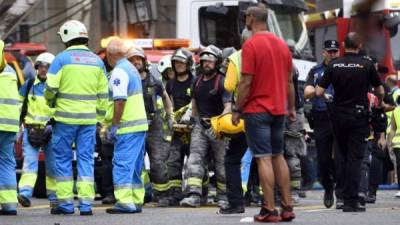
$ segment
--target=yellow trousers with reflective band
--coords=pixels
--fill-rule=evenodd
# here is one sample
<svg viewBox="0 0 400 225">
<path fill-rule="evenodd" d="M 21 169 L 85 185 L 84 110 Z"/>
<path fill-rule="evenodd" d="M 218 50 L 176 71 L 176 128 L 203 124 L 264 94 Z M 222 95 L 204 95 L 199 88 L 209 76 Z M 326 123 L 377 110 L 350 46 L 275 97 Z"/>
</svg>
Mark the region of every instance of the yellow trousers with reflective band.
<svg viewBox="0 0 400 225">
<path fill-rule="evenodd" d="M 14 155 L 14 144 L 16 133 L 14 132 L 8 132 L 0 131 L 0 204 L 1 210 L 6 211 L 15 211 L 17 206 L 17 186 L 15 169 L 16 165 Z"/>
</svg>

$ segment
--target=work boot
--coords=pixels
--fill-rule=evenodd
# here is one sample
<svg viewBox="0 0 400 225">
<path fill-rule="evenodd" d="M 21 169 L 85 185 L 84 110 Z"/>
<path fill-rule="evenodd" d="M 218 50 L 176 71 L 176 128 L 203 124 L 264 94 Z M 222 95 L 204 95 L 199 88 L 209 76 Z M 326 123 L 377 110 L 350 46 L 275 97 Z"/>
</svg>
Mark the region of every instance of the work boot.
<svg viewBox="0 0 400 225">
<path fill-rule="evenodd" d="M 180 203 L 181 206 L 187 207 L 191 207 L 196 208 L 200 207 L 201 203 L 201 199 L 199 195 L 193 194 L 192 194 L 188 197 L 183 199 Z"/>
<path fill-rule="evenodd" d="M 331 208 L 334 203 L 334 200 L 333 189 L 329 189 L 325 190 L 324 194 L 324 198 L 323 202 L 326 208 Z"/>
<path fill-rule="evenodd" d="M 158 199 L 157 206 L 160 207 L 166 207 L 170 206 L 170 201 L 171 201 L 170 199 L 172 198 L 162 197 Z"/>
<path fill-rule="evenodd" d="M 223 207 L 221 207 L 217 213 L 218 214 L 237 214 L 244 213 L 245 211 L 245 210 L 244 206 L 233 206 L 228 204 L 227 206 Z"/>
<path fill-rule="evenodd" d="M 344 204 L 343 207 L 342 211 L 345 212 L 365 212 L 366 210 L 366 208 L 364 207 L 360 207 L 360 205 L 358 204 Z"/>
<path fill-rule="evenodd" d="M 104 205 L 108 205 L 115 204 L 116 202 L 116 200 L 113 194 L 107 194 L 102 200 L 102 204 Z"/>
<path fill-rule="evenodd" d="M 31 206 L 31 202 L 29 198 L 25 196 L 21 195 L 18 195 L 17 198 L 19 203 L 24 207 L 29 207 Z"/>
<path fill-rule="evenodd" d="M 376 195 L 369 194 L 366 198 L 365 202 L 369 204 L 374 204 L 376 201 Z"/>
<path fill-rule="evenodd" d="M 49 204 L 51 209 L 56 208 L 57 208 L 58 204 L 58 201 L 56 200 L 51 200 Z"/>
<path fill-rule="evenodd" d="M 366 208 L 366 197 L 365 193 L 359 193 L 359 208 L 363 208 L 364 212 Z"/>
<path fill-rule="evenodd" d="M 0 216 L 15 216 L 17 215 L 17 211 L 15 210 L 8 211 L 2 210 L 0 210 Z"/>
<path fill-rule="evenodd" d="M 338 210 L 343 209 L 344 202 L 343 199 L 337 198 L 336 201 L 336 209 L 340 209 Z"/>
</svg>

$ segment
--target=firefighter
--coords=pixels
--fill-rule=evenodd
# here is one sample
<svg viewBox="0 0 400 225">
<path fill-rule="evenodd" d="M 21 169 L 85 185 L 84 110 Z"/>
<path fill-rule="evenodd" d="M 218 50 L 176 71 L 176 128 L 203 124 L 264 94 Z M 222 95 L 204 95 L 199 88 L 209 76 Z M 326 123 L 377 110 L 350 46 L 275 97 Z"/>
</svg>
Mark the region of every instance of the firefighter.
<svg viewBox="0 0 400 225">
<path fill-rule="evenodd" d="M 169 129 L 172 130 L 173 121 L 172 112 L 172 104 L 161 80 L 158 79 L 149 71 L 147 63 L 147 58 L 142 48 L 137 46 L 130 49 L 127 55 L 127 59 L 135 66 L 139 73 L 142 84 L 143 96 L 146 110 L 147 118 L 149 122 L 149 129 L 147 133 L 146 145 L 146 149 L 150 159 L 150 179 L 152 183 L 153 192 L 155 200 L 161 204 L 165 204 L 166 199 L 168 196 L 167 192 L 169 188 L 168 183 L 169 185 L 166 162 L 168 158 L 168 151 L 167 146 L 168 142 L 164 138 L 163 121 L 161 117 L 161 110 L 158 109 L 157 102 L 157 98 L 161 96 L 164 109 L 165 111 Z"/>
<path fill-rule="evenodd" d="M 172 65 L 171 61 L 172 55 L 166 55 L 162 57 L 158 64 L 157 69 L 160 74 L 161 74 L 164 85 L 166 85 L 169 80 L 173 80 L 175 77 L 175 73 L 172 67 Z"/>
<path fill-rule="evenodd" d="M 173 70 L 176 75 L 174 79 L 168 81 L 166 87 L 167 92 L 171 99 L 175 115 L 175 119 L 178 124 L 188 122 L 180 118 L 188 109 L 190 112 L 189 105 L 192 97 L 191 88 L 195 77 L 191 69 L 193 65 L 193 56 L 191 52 L 183 47 L 174 52 L 171 58 L 171 62 Z M 179 132 L 178 130 L 174 130 L 172 137 L 171 144 L 169 148 L 169 156 L 167 162 L 169 185 L 169 190 L 170 200 L 168 204 L 170 206 L 177 206 L 182 198 L 182 173 L 184 157 L 189 151 L 189 143 L 190 135 L 184 132 Z"/>
<path fill-rule="evenodd" d="M 17 77 L 16 73 L 7 63 L 4 56 L 4 42 L 0 39 L 0 88 L 3 91 L 0 91 L 0 172 L 0 215 L 17 215 L 17 189 L 16 172 L 15 170 L 16 164 L 14 156 L 14 142 L 16 138 L 16 134 L 19 130 L 20 100 L 18 96 Z"/>
<path fill-rule="evenodd" d="M 104 64 L 101 59 L 88 48 L 88 35 L 85 25 L 75 20 L 69 20 L 62 25 L 58 33 L 67 49 L 56 56 L 48 71 L 46 83 L 45 96 L 50 105 L 55 104 L 55 112 L 54 116 L 55 122 L 51 144 L 55 157 L 55 173 L 57 184 L 56 192 L 59 203 L 57 208 L 51 209 L 51 214 L 74 214 L 73 191 L 74 182 L 72 166 L 73 154 L 71 146 L 75 143 L 76 149 L 78 177 L 77 182 L 80 215 L 92 215 L 92 202 L 95 196 L 94 187 L 94 150 L 96 139 L 96 123 L 103 120 L 108 102 L 108 87 Z"/>
<path fill-rule="evenodd" d="M 44 91 L 47 71 L 55 56 L 47 52 L 41 54 L 36 58 L 35 65 L 37 72 L 36 78 L 26 81 L 19 91 L 21 99 L 23 103 L 21 120 L 24 124 L 23 143 L 24 162 L 23 163 L 23 172 L 18 185 L 19 189 L 18 201 L 23 206 L 28 208 L 31 204 L 30 199 L 32 196 L 37 177 L 39 149 L 43 148 L 45 154 L 46 180 L 46 186 L 48 198 L 50 201 L 50 207 L 56 207 L 56 187 L 53 160 L 54 162 L 54 157 L 52 153 L 51 148 L 48 144 L 51 137 L 51 125 L 48 124 L 53 115 L 53 110 L 48 106 L 44 97 Z"/>
<path fill-rule="evenodd" d="M 111 214 L 128 213 L 141 213 L 145 191 L 141 178 L 141 174 L 144 161 L 146 132 L 148 129 L 148 125 L 142 91 L 142 87 L 139 72 L 126 58 L 129 48 L 121 39 L 113 39 L 107 47 L 107 58 L 110 65 L 114 68 L 111 73 L 109 85 L 111 96 L 114 102 L 107 112 L 106 118 L 106 122 L 111 123 L 111 137 L 115 140 L 114 147 L 113 170 L 114 194 L 117 201 L 113 208 L 106 209 L 106 212 Z"/>
<path fill-rule="evenodd" d="M 218 71 L 220 65 L 222 60 L 221 54 L 221 50 L 211 44 L 205 48 L 200 54 L 200 75 L 196 80 L 193 86 L 192 109 L 192 117 L 195 121 L 191 135 L 190 152 L 188 160 L 186 173 L 188 177 L 188 197 L 182 200 L 180 204 L 183 206 L 194 207 L 200 207 L 201 199 L 203 178 L 205 174 L 205 169 L 207 154 L 210 147 L 210 156 L 214 162 L 217 185 L 217 200 L 220 207 L 227 204 L 226 192 L 224 160 L 225 150 L 225 144 L 222 140 L 217 140 L 211 127 L 210 118 L 230 111 L 231 103 L 231 94 L 224 90 L 224 77 Z"/>
</svg>

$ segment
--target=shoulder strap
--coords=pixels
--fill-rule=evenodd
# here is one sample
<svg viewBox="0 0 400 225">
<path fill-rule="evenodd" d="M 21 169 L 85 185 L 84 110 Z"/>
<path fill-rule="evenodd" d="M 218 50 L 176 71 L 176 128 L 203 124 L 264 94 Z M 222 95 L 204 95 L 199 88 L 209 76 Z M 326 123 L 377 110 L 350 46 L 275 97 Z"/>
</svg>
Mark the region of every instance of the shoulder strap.
<svg viewBox="0 0 400 225">
<path fill-rule="evenodd" d="M 27 88 L 25 94 L 23 103 L 21 111 L 20 121 L 21 123 L 23 122 L 25 118 L 27 113 L 28 103 L 28 96 L 31 89 L 34 83 L 35 79 L 31 79 L 28 81 Z"/>
</svg>

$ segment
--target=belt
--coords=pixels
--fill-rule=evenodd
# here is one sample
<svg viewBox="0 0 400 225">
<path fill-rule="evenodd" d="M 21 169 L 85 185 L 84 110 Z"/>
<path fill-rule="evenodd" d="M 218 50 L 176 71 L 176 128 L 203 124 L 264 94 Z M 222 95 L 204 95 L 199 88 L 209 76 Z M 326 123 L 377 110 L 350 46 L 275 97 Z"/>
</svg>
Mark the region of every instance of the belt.
<svg viewBox="0 0 400 225">
<path fill-rule="evenodd" d="M 43 129 L 47 126 L 44 125 L 38 124 L 25 124 L 26 129 L 27 128 L 39 129 Z"/>
</svg>

